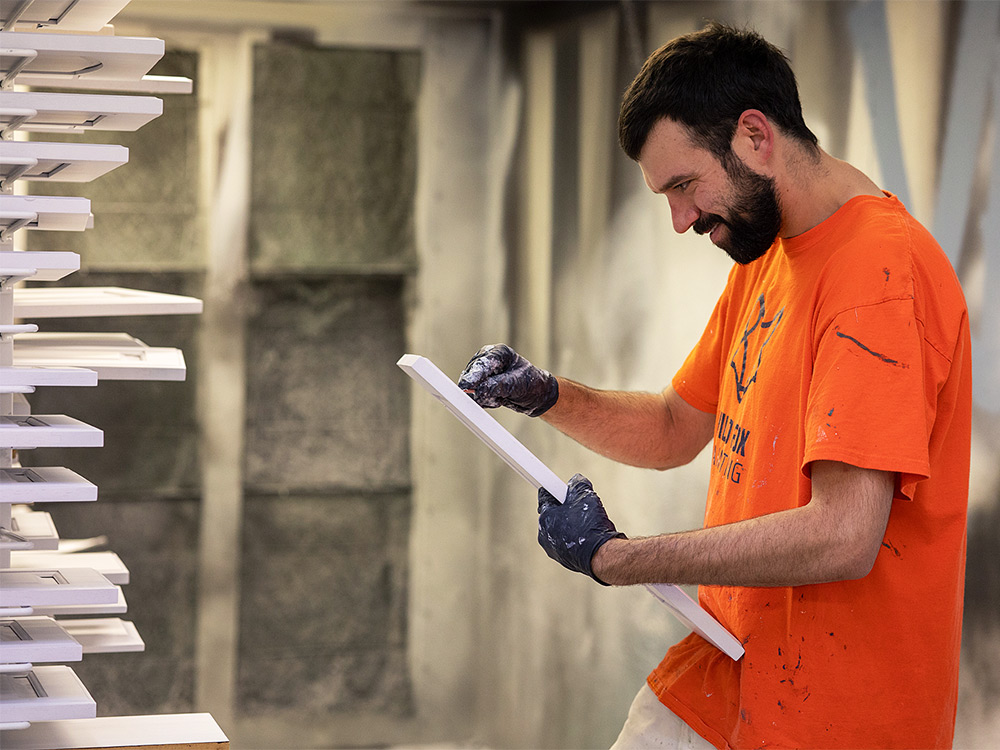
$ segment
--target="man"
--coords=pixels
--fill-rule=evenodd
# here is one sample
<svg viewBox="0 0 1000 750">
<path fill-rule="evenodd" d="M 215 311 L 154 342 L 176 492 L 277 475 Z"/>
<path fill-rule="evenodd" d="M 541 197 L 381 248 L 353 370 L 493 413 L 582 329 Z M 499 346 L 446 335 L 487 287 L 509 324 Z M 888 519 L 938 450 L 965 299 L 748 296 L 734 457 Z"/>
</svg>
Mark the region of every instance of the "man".
<svg viewBox="0 0 1000 750">
<path fill-rule="evenodd" d="M 558 562 L 610 586 L 657 582 L 700 585 L 699 602 L 745 645 L 746 655 L 737 663 L 693 633 L 671 648 L 636 699 L 616 747 L 644 747 L 673 722 L 716 747 L 949 748 L 954 730 L 963 592 L 971 410 L 970 350 L 967 313 L 958 281 L 938 245 L 893 196 L 883 192 L 859 170 L 824 153 L 803 121 L 794 76 L 783 54 L 755 34 L 712 24 L 701 31 L 679 38 L 653 53 L 625 94 L 618 126 L 622 147 L 639 165 L 649 188 L 668 199 L 675 231 L 704 233 L 737 262 L 701 338 L 668 387 L 660 394 L 598 391 L 538 369 L 504 345 L 485 347 L 470 362 L 459 383 L 482 406 L 506 406 L 543 419 L 602 455 L 637 466 L 665 469 L 689 462 L 711 441 L 712 462 L 704 529 L 630 539 L 615 530 L 589 480 L 574 476 L 565 505 L 539 491 L 539 543 Z"/>
</svg>

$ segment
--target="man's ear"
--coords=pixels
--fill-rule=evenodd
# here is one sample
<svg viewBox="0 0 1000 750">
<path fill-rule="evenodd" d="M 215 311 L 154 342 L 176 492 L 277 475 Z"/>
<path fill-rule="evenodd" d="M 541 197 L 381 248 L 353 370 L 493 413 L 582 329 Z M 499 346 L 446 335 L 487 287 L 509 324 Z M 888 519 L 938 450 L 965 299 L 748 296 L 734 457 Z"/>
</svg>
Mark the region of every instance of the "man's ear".
<svg viewBox="0 0 1000 750">
<path fill-rule="evenodd" d="M 750 109 L 743 112 L 738 119 L 732 143 L 732 149 L 747 165 L 763 167 L 769 162 L 775 146 L 775 131 L 767 117 L 760 110 Z"/>
</svg>

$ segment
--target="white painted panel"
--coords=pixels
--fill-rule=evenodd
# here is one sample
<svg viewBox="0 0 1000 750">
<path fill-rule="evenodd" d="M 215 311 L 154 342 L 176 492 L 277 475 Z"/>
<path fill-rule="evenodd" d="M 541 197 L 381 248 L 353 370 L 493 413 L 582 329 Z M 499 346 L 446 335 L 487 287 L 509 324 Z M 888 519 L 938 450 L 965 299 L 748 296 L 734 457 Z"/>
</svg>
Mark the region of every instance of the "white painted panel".
<svg viewBox="0 0 1000 750">
<path fill-rule="evenodd" d="M 5 52 L 0 58 L 0 76 L 6 78 L 17 62 L 17 56 L 11 51 L 20 50 L 35 53 L 14 79 L 16 83 L 28 85 L 21 77 L 25 75 L 43 76 L 46 81 L 57 81 L 77 78 L 96 85 L 102 80 L 141 79 L 164 54 L 164 42 L 159 39 L 139 37 L 120 37 L 105 35 L 85 35 L 24 32 L 0 32 L 0 48 Z"/>
<path fill-rule="evenodd" d="M 36 28 L 94 32 L 99 31 L 127 5 L 130 0 L 32 0 L 22 12 L 15 16 L 21 6 L 14 0 L 10 0 L 0 4 L 0 26 L 6 27 L 13 19 L 15 24 L 13 30 L 28 30 Z"/>
<path fill-rule="evenodd" d="M 9 277 L 28 278 L 39 281 L 52 281 L 61 279 L 80 269 L 80 259 L 79 254 L 73 252 L 57 251 L 48 252 L 42 251 L 0 251 L 0 277 Z"/>
<path fill-rule="evenodd" d="M 43 333 L 22 335 L 15 339 L 13 356 L 15 365 L 42 367 L 85 368 L 94 372 L 100 380 L 139 380 L 184 381 L 186 374 L 186 367 L 183 354 L 179 349 L 164 347 L 151 347 L 125 333 Z"/>
<path fill-rule="evenodd" d="M 417 355 L 406 354 L 396 364 L 433 395 L 457 418 L 519 474 L 536 488 L 545 487 L 560 503 L 566 500 L 567 486 L 543 463 L 428 359 Z M 741 658 L 744 652 L 742 644 L 677 585 L 656 584 L 645 587 L 684 624 L 735 660 Z"/>
<path fill-rule="evenodd" d="M 144 650 L 145 645 L 133 623 L 116 618 L 96 618 L 92 619 L 67 620 L 60 623 L 73 640 L 79 643 L 84 653 L 115 653 L 140 652 Z"/>
<path fill-rule="evenodd" d="M 11 530 L 32 543 L 32 550 L 38 551 L 57 550 L 59 543 L 59 535 L 49 512 L 30 510 L 19 506 L 12 515 L 11 522 Z M 38 567 L 48 567 L 42 565 Z"/>
<path fill-rule="evenodd" d="M 97 386 L 99 373 L 86 369 L 80 363 L 65 361 L 54 362 L 38 361 L 19 362 L 15 357 L 15 366 L 0 366 L 0 385 L 9 386 Z"/>
<path fill-rule="evenodd" d="M 103 91 L 129 92 L 147 94 L 189 94 L 193 92 L 193 80 L 185 77 L 173 76 L 146 75 L 139 79 L 119 80 L 103 80 L 98 83 L 91 82 L 84 78 L 53 81 L 42 76 L 25 74 L 18 77 L 19 83 L 34 87 L 50 87 L 62 89 L 95 89 Z"/>
<path fill-rule="evenodd" d="M 62 467 L 20 467 L 18 468 L 0 468 L 0 503 L 69 502 L 87 502 L 97 500 L 98 487 L 70 469 Z"/>
<path fill-rule="evenodd" d="M 14 317 L 31 319 L 44 318 L 192 314 L 202 313 L 202 301 L 193 297 L 117 287 L 27 287 L 14 289 Z"/>
<path fill-rule="evenodd" d="M 213 743 L 228 743 L 228 739 L 209 713 L 109 717 L 33 724 L 29 729 L 4 734 L 4 750 L 50 750 L 55 747 L 64 750 L 79 750 L 97 748 L 112 748 Z"/>
<path fill-rule="evenodd" d="M 80 421 L 64 415 L 48 415 L 10 416 L 0 415 L 0 448 L 28 449 L 42 447 L 103 447 L 103 431 Z"/>
<path fill-rule="evenodd" d="M 128 148 L 118 145 L 87 143 L 63 143 L 36 141 L 11 141 L 4 142 L 0 152 L 0 179 L 8 179 L 14 174 L 18 180 L 56 182 L 89 182 L 128 162 Z M 25 169 L 23 165 L 33 164 Z"/>
<path fill-rule="evenodd" d="M 124 585 L 129 584 L 129 570 L 117 554 L 112 551 L 98 551 L 70 553 L 55 551 L 19 551 L 11 553 L 10 568 L 18 570 L 33 570 L 78 568 L 85 568 L 97 571 L 113 584 Z"/>
<path fill-rule="evenodd" d="M 127 610 L 127 604 L 121 587 L 115 587 L 117 591 L 117 600 L 112 603 L 98 603 L 55 605 L 41 605 L 33 607 L 33 614 L 37 615 L 54 616 L 107 615 L 116 614 L 124 614 Z"/>
<path fill-rule="evenodd" d="M 81 644 L 67 633 L 66 629 L 51 618 L 30 616 L 0 620 L 0 663 L 60 663 L 81 660 L 84 650 Z"/>
<path fill-rule="evenodd" d="M 111 131 L 135 131 L 162 114 L 162 101 L 155 97 L 65 93 L 4 91 L 0 107 L 0 129 L 36 132 L 78 133 L 90 130 Z"/>
<path fill-rule="evenodd" d="M 91 218 L 91 209 L 89 199 L 77 197 L 47 196 L 0 195 L 0 229 L 8 229 L 13 227 L 15 221 L 20 220 L 22 216 L 33 215 L 24 228 L 51 231 L 85 231 Z"/>
<path fill-rule="evenodd" d="M 0 674 L 0 701 L 3 704 L 3 723 L 46 721 L 68 719 L 90 718 L 96 716 L 96 704 L 71 668 L 64 666 L 36 667 L 26 674 Z M 4 734 L 4 747 L 7 748 L 7 735 Z"/>
<path fill-rule="evenodd" d="M 22 570 L 6 569 L 0 570 L 0 591 L 4 607 L 44 607 L 97 604 L 113 604 L 117 602 L 119 589 L 108 581 L 104 576 L 93 570 L 81 568 Z"/>
</svg>

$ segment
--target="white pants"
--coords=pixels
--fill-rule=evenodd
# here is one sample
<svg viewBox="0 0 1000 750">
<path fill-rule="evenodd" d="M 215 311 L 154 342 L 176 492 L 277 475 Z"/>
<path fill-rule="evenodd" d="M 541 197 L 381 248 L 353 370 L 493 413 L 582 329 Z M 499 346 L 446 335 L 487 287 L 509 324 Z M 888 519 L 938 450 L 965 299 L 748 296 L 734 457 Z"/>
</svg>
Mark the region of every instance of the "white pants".
<svg viewBox="0 0 1000 750">
<path fill-rule="evenodd" d="M 644 684 L 634 699 L 622 730 L 611 750 L 714 750 L 714 746 L 695 732 L 675 714 L 662 704 L 647 684 Z"/>
</svg>

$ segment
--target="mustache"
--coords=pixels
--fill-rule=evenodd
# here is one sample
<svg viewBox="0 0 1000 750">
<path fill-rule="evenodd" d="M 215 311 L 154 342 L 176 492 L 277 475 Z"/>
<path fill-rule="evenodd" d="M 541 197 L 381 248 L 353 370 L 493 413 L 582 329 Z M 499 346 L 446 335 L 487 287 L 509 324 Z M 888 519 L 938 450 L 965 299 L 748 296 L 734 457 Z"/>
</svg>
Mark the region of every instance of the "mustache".
<svg viewBox="0 0 1000 750">
<path fill-rule="evenodd" d="M 717 224 L 721 224 L 725 225 L 728 223 L 719 214 L 702 214 L 693 224 L 692 228 L 697 234 L 702 235 L 709 233 Z"/>
</svg>

